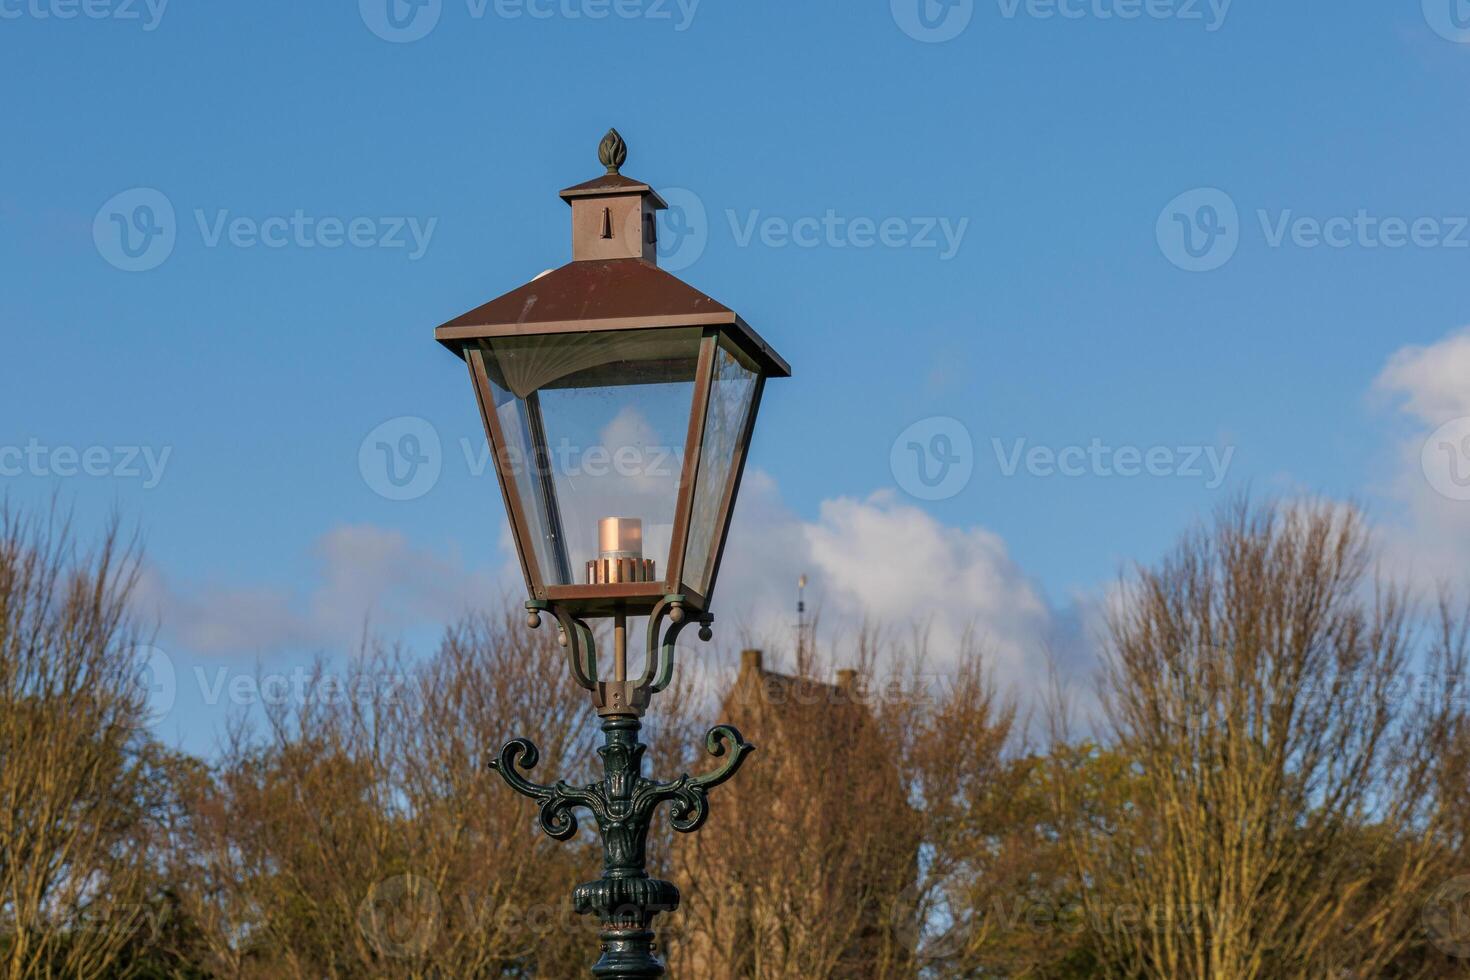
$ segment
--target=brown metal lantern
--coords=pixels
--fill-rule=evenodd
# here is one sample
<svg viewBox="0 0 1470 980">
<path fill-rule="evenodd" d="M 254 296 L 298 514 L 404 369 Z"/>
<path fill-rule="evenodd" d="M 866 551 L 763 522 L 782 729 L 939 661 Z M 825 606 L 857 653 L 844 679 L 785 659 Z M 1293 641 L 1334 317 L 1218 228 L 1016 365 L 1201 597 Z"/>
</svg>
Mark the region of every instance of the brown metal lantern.
<svg viewBox="0 0 1470 980">
<path fill-rule="evenodd" d="M 574 909 L 600 918 L 602 953 L 592 975 L 615 980 L 662 976 L 650 922 L 680 904 L 678 887 L 646 874 L 646 837 L 654 811 L 668 801 L 676 831 L 696 832 L 708 816 L 708 792 L 732 777 L 753 748 L 732 726 L 717 726 L 707 735 L 706 750 L 727 760 L 713 773 L 661 782 L 642 776 L 641 718 L 652 697 L 671 682 L 675 641 L 686 624 L 699 622 L 701 639 L 709 639 L 710 605 L 765 379 L 790 376 L 789 367 L 738 314 L 658 267 L 656 213 L 667 205 L 650 186 L 621 175 L 627 145 L 613 129 L 598 148 L 606 174 L 560 192 L 571 208 L 573 261 L 438 327 L 435 337 L 465 360 L 476 392 L 530 597 L 527 604 L 533 629 L 544 612 L 556 618 L 574 678 L 589 691 L 602 718 L 604 779 L 585 787 L 531 782 L 525 775 L 538 761 L 532 742 L 512 739 L 490 763 L 517 792 L 538 801 L 542 830 L 560 840 L 577 833 L 576 807 L 591 811 L 603 836 L 604 875 L 573 892 Z M 640 677 L 628 675 L 627 617 L 648 616 L 647 657 Z M 612 679 L 601 680 L 590 618 L 614 618 Z"/>
<path fill-rule="evenodd" d="M 576 616 L 647 615 L 666 597 L 677 595 L 695 613 L 707 614 L 765 378 L 790 376 L 790 368 L 737 313 L 658 267 L 655 213 L 667 205 L 650 186 L 618 173 L 627 148 L 613 130 L 600 147 L 607 174 L 560 192 L 571 208 L 573 261 L 442 325 L 435 337 L 466 360 L 481 410 L 529 592 L 534 600 L 558 605 Z"/>
</svg>

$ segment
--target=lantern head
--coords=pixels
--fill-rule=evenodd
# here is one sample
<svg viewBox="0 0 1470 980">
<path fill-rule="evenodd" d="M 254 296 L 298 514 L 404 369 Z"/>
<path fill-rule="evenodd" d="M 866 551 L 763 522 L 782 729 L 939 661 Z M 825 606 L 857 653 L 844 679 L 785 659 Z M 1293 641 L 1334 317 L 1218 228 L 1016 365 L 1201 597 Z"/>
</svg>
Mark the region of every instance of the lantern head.
<svg viewBox="0 0 1470 980">
<path fill-rule="evenodd" d="M 607 174 L 560 192 L 571 208 L 573 261 L 438 327 L 436 338 L 465 360 L 478 400 L 529 593 L 538 602 L 557 604 L 579 616 L 646 614 L 670 595 L 701 614 L 709 609 L 765 379 L 790 376 L 789 366 L 738 314 L 657 266 L 657 212 L 667 206 L 650 186 L 620 174 L 627 146 L 613 129 L 598 150 Z"/>
</svg>

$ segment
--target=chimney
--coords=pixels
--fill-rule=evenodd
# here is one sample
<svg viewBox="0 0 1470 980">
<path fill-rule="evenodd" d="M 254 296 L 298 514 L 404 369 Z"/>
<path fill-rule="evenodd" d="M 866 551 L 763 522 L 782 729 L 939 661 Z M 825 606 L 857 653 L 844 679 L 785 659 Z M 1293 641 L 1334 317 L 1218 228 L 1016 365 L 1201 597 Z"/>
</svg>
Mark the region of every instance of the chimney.
<svg viewBox="0 0 1470 980">
<path fill-rule="evenodd" d="M 658 261 L 656 212 L 668 206 L 651 186 L 620 174 L 620 169 L 627 156 L 627 145 L 615 129 L 611 129 L 599 145 L 599 159 L 607 169 L 607 174 L 559 192 L 572 208 L 573 261 L 588 261 L 635 258 L 654 264 Z"/>
<path fill-rule="evenodd" d="M 742 651 L 741 658 L 741 672 L 753 671 L 758 673 L 763 671 L 763 652 L 758 649 L 747 649 Z"/>
</svg>

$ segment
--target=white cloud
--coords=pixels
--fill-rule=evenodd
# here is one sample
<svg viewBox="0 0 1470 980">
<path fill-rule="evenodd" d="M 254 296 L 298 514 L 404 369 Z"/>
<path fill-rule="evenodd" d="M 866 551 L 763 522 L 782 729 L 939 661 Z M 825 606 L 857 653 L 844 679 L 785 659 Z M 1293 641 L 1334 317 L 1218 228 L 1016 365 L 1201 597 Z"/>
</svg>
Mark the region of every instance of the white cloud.
<svg viewBox="0 0 1470 980">
<path fill-rule="evenodd" d="M 1004 688 L 1028 698 L 1044 689 L 1048 654 L 1056 654 L 1069 676 L 1079 677 L 1093 665 L 1083 630 L 1092 620 L 1084 599 L 1053 609 L 1035 583 L 1015 563 L 1001 537 L 983 527 L 952 528 L 891 492 L 823 501 L 814 520 L 803 520 L 786 506 L 773 479 L 763 472 L 748 471 L 742 488 L 715 602 L 718 641 L 731 653 L 738 642 L 764 646 L 778 670 L 794 645 L 796 581 L 803 573 L 809 577 L 808 606 L 821 617 L 821 644 L 841 657 L 864 623 L 888 629 L 903 639 L 914 626 L 927 628 L 932 669 L 943 672 L 970 634 L 979 643 Z M 471 609 L 492 607 L 504 597 L 519 602 L 524 591 L 507 526 L 501 537 L 502 566 L 490 570 L 468 568 L 460 558 L 413 545 L 401 532 L 370 526 L 342 526 L 323 534 L 310 547 L 315 577 L 301 589 L 246 583 L 180 584 L 150 567 L 138 595 L 143 612 L 160 617 L 165 645 L 203 655 L 248 656 L 285 652 L 354 651 L 366 626 L 389 636 L 440 628 Z M 681 670 L 701 673 L 715 664 L 690 632 L 681 646 Z"/>
<path fill-rule="evenodd" d="M 349 526 L 333 529 L 316 542 L 312 550 L 321 571 L 321 583 L 310 599 L 310 620 L 327 636 L 353 635 L 369 621 L 393 630 L 426 623 L 444 624 L 499 594 L 498 584 L 488 574 L 467 569 L 457 555 L 443 555 L 411 546 L 402 533 L 369 526 Z"/>
<path fill-rule="evenodd" d="M 1376 393 L 1393 398 L 1412 428 L 1396 447 L 1385 495 L 1400 507 L 1399 520 L 1380 526 L 1379 532 L 1389 570 L 1428 592 L 1443 584 L 1462 587 L 1466 584 L 1466 554 L 1470 552 L 1470 502 L 1448 494 L 1470 466 L 1470 460 L 1445 455 L 1463 451 L 1458 441 L 1439 445 L 1442 426 L 1470 416 L 1470 329 L 1462 329 L 1433 344 L 1404 347 L 1392 355 L 1373 385 Z"/>
<path fill-rule="evenodd" d="M 1406 346 L 1393 354 L 1375 382 L 1377 390 L 1403 398 L 1403 408 L 1431 427 L 1437 427 L 1455 418 L 1470 415 L 1470 327 L 1459 331 L 1434 344 L 1425 346 Z"/>
<path fill-rule="evenodd" d="M 144 569 L 133 600 L 142 617 L 160 624 L 163 642 L 203 653 L 264 652 L 310 644 L 312 631 L 304 617 L 294 610 L 290 591 L 280 587 L 208 585 L 177 591 L 168 576 L 152 564 Z"/>
<path fill-rule="evenodd" d="M 509 569 L 496 573 L 467 568 L 455 555 L 442 555 L 411 545 L 403 533 L 366 525 L 335 527 L 314 542 L 310 551 L 315 567 L 314 580 L 306 590 L 294 592 L 284 587 L 226 583 L 182 587 L 155 567 L 146 568 L 136 599 L 140 612 L 159 621 L 165 644 L 205 655 L 257 655 L 284 651 L 355 650 L 365 627 L 392 634 L 427 627 L 436 629 L 474 608 L 484 607 L 509 591 L 519 594 L 518 574 Z"/>
<path fill-rule="evenodd" d="M 783 504 L 773 479 L 759 471 L 746 474 L 714 603 L 719 622 L 773 648 L 789 650 L 793 642 L 797 578 L 809 576 L 808 606 L 820 610 L 823 635 L 840 647 L 865 621 L 897 630 L 926 625 L 935 669 L 944 669 L 971 630 L 995 668 L 997 680 L 1017 693 L 1038 690 L 1046 675 L 1048 653 L 1055 653 L 1065 668 L 1090 668 L 1090 657 L 1080 654 L 1085 616 L 1079 608 L 1053 610 L 1035 583 L 1016 565 L 999 535 L 980 527 L 954 528 L 887 491 L 862 499 L 840 498 L 823 501 L 815 521 L 802 521 Z"/>
</svg>

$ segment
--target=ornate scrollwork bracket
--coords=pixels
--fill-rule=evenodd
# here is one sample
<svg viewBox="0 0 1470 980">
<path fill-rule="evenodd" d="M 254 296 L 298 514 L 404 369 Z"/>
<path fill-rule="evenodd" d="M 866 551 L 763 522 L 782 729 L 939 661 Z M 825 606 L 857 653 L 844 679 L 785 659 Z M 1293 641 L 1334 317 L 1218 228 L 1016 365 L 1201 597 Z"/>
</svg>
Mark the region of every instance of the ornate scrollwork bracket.
<svg viewBox="0 0 1470 980">
<path fill-rule="evenodd" d="M 677 909 L 681 897 L 674 884 L 647 876 L 646 845 L 654 814 L 662 803 L 671 803 L 671 824 L 677 832 L 695 833 L 709 817 L 709 792 L 734 776 L 754 748 L 733 726 L 720 725 L 707 732 L 706 750 L 715 757 L 729 756 L 715 771 L 699 776 L 684 774 L 671 781 L 652 780 L 641 775 L 646 746 L 637 740 L 642 722 L 631 716 L 603 720 L 604 745 L 598 749 L 604 765 L 604 779 L 584 786 L 536 783 L 522 775 L 535 767 L 540 757 L 533 743 L 521 738 L 507 743 L 488 767 L 500 774 L 515 791 L 538 802 L 540 828 L 553 839 L 568 840 L 577 833 L 579 824 L 574 809 L 583 807 L 593 815 L 602 837 L 604 861 L 602 878 L 578 886 L 572 898 L 576 913 L 597 915 L 602 925 L 602 957 L 592 971 L 595 977 L 628 978 L 660 977 L 665 970 L 654 955 L 654 934 L 650 928 L 654 916 Z"/>
<path fill-rule="evenodd" d="M 644 715 L 654 695 L 665 690 L 672 680 L 676 642 L 683 629 L 692 623 L 699 623 L 699 638 L 707 643 L 712 637 L 712 614 L 690 612 L 684 595 L 672 594 L 660 600 L 648 617 L 647 655 L 642 675 L 636 679 L 615 677 L 609 681 L 600 679 L 593 631 L 586 622 L 555 603 L 540 601 L 527 601 L 528 625 L 534 629 L 540 626 L 543 613 L 554 617 L 558 624 L 558 642 L 567 649 L 573 677 L 584 689 L 592 692 L 599 714 L 605 716 Z"/>
<path fill-rule="evenodd" d="M 677 886 L 646 874 L 647 838 L 657 807 L 669 802 L 672 827 L 683 834 L 698 831 L 709 817 L 709 792 L 733 777 L 753 749 L 733 726 L 721 725 L 709 730 L 704 744 L 709 755 L 725 760 L 716 770 L 698 777 L 685 773 L 672 781 L 648 779 L 642 771 L 646 746 L 639 741 L 640 717 L 651 696 L 667 687 L 672 677 L 674 641 L 688 620 L 679 597 L 670 596 L 650 616 L 648 661 L 642 677 L 630 689 L 639 693 L 625 713 L 613 714 L 599 701 L 604 742 L 598 750 L 605 771 L 602 780 L 582 786 L 537 783 L 525 776 L 539 763 L 539 750 L 526 738 L 509 741 L 489 764 L 515 791 L 538 802 L 538 825 L 554 840 L 568 840 L 578 832 L 577 808 L 590 811 L 602 836 L 604 868 L 600 879 L 577 886 L 572 899 L 578 914 L 596 914 L 601 922 L 602 957 L 592 969 L 593 976 L 631 980 L 663 976 L 664 968 L 654 954 L 653 918 L 678 907 L 680 898 Z M 578 683 L 595 692 L 607 689 L 598 682 L 590 628 L 544 604 L 528 604 L 536 621 L 543 610 L 557 616 Z M 709 617 L 699 617 L 702 633 L 708 633 Z"/>
</svg>

